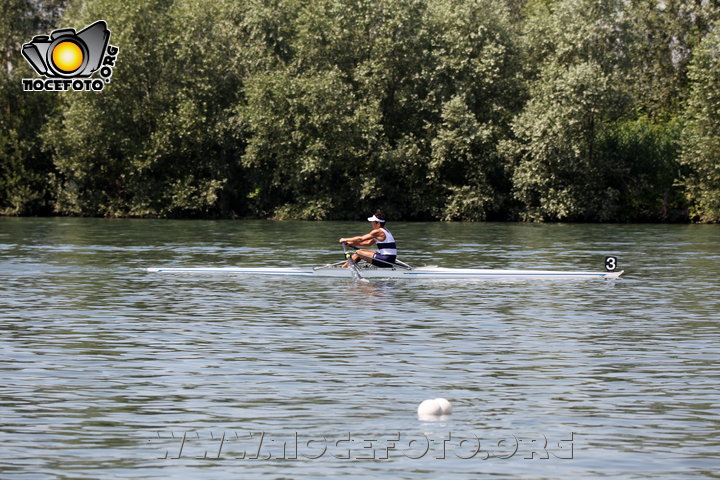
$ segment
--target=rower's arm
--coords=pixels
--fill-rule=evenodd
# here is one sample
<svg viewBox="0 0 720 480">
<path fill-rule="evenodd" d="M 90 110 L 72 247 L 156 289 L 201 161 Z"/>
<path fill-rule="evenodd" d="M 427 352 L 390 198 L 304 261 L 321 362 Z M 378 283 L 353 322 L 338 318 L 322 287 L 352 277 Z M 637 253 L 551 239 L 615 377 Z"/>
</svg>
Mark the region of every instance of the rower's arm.
<svg viewBox="0 0 720 480">
<path fill-rule="evenodd" d="M 350 243 L 355 246 L 366 247 L 373 246 L 371 245 L 375 244 L 375 238 L 364 239 L 364 237 L 355 237 L 359 239 L 356 242 Z"/>
<path fill-rule="evenodd" d="M 349 245 L 358 246 L 372 246 L 375 242 L 374 238 L 372 237 L 367 238 L 369 234 L 362 236 L 347 238 L 342 238 L 338 241 L 346 243 Z"/>
<path fill-rule="evenodd" d="M 384 240 L 385 235 L 383 231 L 379 229 L 372 231 L 365 235 L 357 237 L 346 238 L 342 238 L 338 241 L 347 243 L 348 245 L 361 246 L 365 247 L 367 246 L 371 246 L 377 242 L 375 241 L 380 241 Z"/>
</svg>

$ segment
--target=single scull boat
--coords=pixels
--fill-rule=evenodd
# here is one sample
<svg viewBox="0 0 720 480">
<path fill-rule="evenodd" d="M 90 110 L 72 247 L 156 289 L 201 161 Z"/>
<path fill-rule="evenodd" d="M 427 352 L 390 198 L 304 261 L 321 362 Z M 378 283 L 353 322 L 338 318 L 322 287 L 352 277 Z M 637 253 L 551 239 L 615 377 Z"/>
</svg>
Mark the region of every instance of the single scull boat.
<svg viewBox="0 0 720 480">
<path fill-rule="evenodd" d="M 482 280 L 493 279 L 575 279 L 590 278 L 617 279 L 624 271 L 609 270 L 609 265 L 618 265 L 614 257 L 607 257 L 614 260 L 606 261 L 607 272 L 577 271 L 527 270 L 512 269 L 508 270 L 464 268 L 446 268 L 431 266 L 413 268 L 405 264 L 394 268 L 378 268 L 370 265 L 356 266 L 357 270 L 362 278 L 388 279 L 478 279 Z M 283 267 L 159 267 L 146 268 L 148 272 L 157 273 L 258 275 L 287 276 L 357 278 L 357 273 L 353 272 L 352 268 L 343 268 L 338 263 L 315 268 Z"/>
</svg>

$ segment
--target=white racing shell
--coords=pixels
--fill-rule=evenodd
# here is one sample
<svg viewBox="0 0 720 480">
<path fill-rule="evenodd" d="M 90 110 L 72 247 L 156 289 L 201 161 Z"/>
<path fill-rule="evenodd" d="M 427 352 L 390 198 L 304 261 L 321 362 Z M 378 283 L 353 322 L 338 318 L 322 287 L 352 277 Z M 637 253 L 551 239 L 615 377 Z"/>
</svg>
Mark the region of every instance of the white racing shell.
<svg viewBox="0 0 720 480">
<path fill-rule="evenodd" d="M 397 278 L 406 279 L 481 279 L 485 280 L 496 279 L 522 278 L 527 279 L 579 279 L 588 278 L 617 279 L 624 271 L 592 272 L 588 271 L 516 270 L 444 268 L 432 266 L 407 269 L 395 268 L 361 268 L 360 272 L 363 278 L 393 279 Z M 352 272 L 346 268 L 333 267 L 314 268 L 290 267 L 285 268 L 281 267 L 156 267 L 146 268 L 147 272 L 156 273 L 189 274 L 292 276 L 317 277 L 328 277 L 352 279 Z"/>
</svg>

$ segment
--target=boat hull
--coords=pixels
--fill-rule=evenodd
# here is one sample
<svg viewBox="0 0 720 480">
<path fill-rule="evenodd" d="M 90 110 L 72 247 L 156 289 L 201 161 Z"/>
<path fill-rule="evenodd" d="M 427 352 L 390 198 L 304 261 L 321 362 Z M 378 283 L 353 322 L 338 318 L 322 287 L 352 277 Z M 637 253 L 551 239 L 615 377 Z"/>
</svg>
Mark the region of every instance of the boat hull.
<svg viewBox="0 0 720 480">
<path fill-rule="evenodd" d="M 546 270 L 507 270 L 485 269 L 464 269 L 433 267 L 418 267 L 410 270 L 400 269 L 359 269 L 363 278 L 392 279 L 396 278 L 411 279 L 507 279 L 515 278 L 536 279 L 572 279 L 593 278 L 614 279 L 619 277 L 623 272 L 556 271 Z M 201 267 L 177 268 L 151 267 L 146 270 L 153 273 L 244 275 L 287 276 L 352 278 L 352 273 L 349 269 L 337 268 L 323 268 L 319 269 L 287 267 Z"/>
</svg>

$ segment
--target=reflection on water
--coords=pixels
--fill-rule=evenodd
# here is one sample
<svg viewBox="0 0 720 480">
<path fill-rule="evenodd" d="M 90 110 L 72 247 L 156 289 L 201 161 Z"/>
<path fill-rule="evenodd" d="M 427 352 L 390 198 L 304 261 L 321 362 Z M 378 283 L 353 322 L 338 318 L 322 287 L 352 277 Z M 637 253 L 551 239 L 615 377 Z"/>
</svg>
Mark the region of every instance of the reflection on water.
<svg viewBox="0 0 720 480">
<path fill-rule="evenodd" d="M 720 406 L 718 384 L 720 229 L 716 226 L 450 224 L 408 223 L 390 225 L 408 262 L 458 267 L 601 269 L 605 253 L 618 255 L 627 275 L 619 281 L 431 282 L 400 280 L 362 284 L 336 279 L 154 275 L 143 272 L 146 266 L 315 265 L 338 259 L 338 236 L 364 233 L 365 223 L 150 221 L 83 219 L 0 219 L 0 319 L 2 362 L 0 453 L 1 478 L 235 478 L 237 471 L 256 476 L 319 478 L 329 477 L 464 478 L 479 471 L 495 477 L 558 478 L 705 478 L 716 473 Z M 444 396 L 453 402 L 453 415 L 438 422 L 418 421 L 416 411 L 420 400 Z"/>
</svg>

